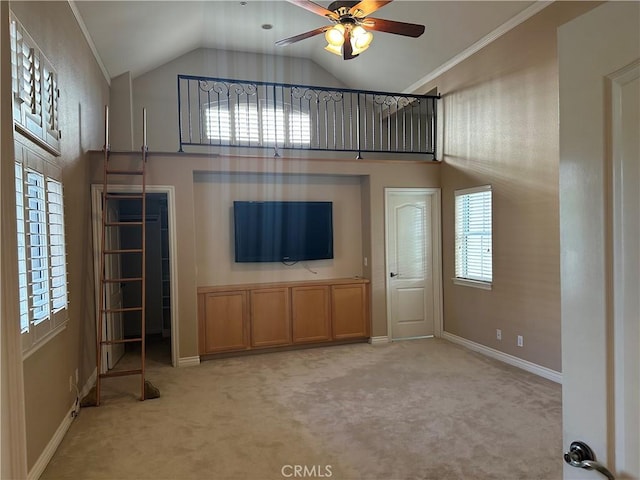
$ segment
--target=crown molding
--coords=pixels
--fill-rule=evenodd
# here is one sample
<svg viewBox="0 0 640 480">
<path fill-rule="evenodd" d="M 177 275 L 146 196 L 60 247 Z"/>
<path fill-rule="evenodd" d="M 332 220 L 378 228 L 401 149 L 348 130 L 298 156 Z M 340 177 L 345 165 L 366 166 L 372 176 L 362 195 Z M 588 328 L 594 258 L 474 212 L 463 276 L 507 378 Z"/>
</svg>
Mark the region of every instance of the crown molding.
<svg viewBox="0 0 640 480">
<path fill-rule="evenodd" d="M 481 39 L 440 66 L 418 81 L 406 88 L 403 93 L 407 94 L 416 93 L 422 87 L 454 67 L 511 30 L 524 22 L 541 11 L 554 2 L 545 0 L 543 1 L 537 1 L 504 23 Z"/>
<path fill-rule="evenodd" d="M 70 7 L 83 34 L 92 52 L 97 63 L 101 70 L 106 81 L 109 86 L 111 85 L 111 80 L 108 72 L 99 54 L 91 36 L 81 15 L 74 0 L 67 0 Z"/>
</svg>

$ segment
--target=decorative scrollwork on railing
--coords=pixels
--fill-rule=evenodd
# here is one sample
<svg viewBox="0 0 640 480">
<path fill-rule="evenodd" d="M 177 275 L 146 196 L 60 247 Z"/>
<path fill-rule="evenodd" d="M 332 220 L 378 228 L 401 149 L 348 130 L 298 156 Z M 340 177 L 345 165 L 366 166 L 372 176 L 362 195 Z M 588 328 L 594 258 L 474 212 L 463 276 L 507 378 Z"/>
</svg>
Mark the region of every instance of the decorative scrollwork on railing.
<svg viewBox="0 0 640 480">
<path fill-rule="evenodd" d="M 291 90 L 291 94 L 292 98 L 297 99 L 315 100 L 317 102 L 323 101 L 326 103 L 330 101 L 333 101 L 337 103 L 343 101 L 343 93 L 338 91 L 323 90 L 297 87 L 293 87 Z"/>
<path fill-rule="evenodd" d="M 373 103 L 382 107 L 385 107 L 391 110 L 393 106 L 397 110 L 405 108 L 414 104 L 419 104 L 419 101 L 416 97 L 398 96 L 381 94 L 373 95 Z"/>
<path fill-rule="evenodd" d="M 411 97 L 399 97 L 397 101 L 397 104 L 399 108 L 404 108 L 410 105 L 415 102 L 416 99 Z"/>
<path fill-rule="evenodd" d="M 208 93 L 213 92 L 227 96 L 231 94 L 234 94 L 238 96 L 244 95 L 251 96 L 256 96 L 258 91 L 257 85 L 253 83 L 247 83 L 235 82 L 231 83 L 218 81 L 200 80 L 198 83 L 200 90 Z"/>
</svg>

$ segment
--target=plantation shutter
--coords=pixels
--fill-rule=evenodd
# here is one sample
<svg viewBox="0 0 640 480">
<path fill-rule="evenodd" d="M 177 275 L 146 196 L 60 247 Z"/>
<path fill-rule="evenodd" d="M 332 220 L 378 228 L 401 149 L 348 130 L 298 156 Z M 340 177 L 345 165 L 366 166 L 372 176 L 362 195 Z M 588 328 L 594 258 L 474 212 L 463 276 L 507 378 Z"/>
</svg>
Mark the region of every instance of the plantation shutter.
<svg viewBox="0 0 640 480">
<path fill-rule="evenodd" d="M 45 184 L 44 176 L 40 173 L 27 169 L 25 181 L 27 213 L 26 217 L 27 229 L 27 247 L 29 251 L 28 274 L 28 284 L 31 309 L 31 317 L 36 325 L 40 322 L 48 319 L 50 312 L 48 238 L 46 220 L 46 207 Z"/>
<path fill-rule="evenodd" d="M 49 226 L 50 270 L 51 294 L 51 299 L 52 311 L 54 315 L 67 306 L 67 288 L 66 275 L 65 252 L 64 226 L 62 184 L 54 179 L 48 178 L 47 183 Z"/>
</svg>

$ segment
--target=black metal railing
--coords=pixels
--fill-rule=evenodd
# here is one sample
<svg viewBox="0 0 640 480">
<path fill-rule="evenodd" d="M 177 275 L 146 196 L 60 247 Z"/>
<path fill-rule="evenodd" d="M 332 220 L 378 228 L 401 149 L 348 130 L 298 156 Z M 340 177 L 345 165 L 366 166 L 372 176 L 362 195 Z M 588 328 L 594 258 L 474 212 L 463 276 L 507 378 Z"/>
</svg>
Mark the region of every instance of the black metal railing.
<svg viewBox="0 0 640 480">
<path fill-rule="evenodd" d="M 429 160 L 434 158 L 436 143 L 436 131 L 437 97 L 433 96 L 369 91 L 203 77 L 188 75 L 178 75 L 178 104 L 180 151 L 187 147 L 203 146 L 269 148 L 277 155 L 280 149 L 294 149 L 324 151 L 357 152 L 360 159 L 362 152 L 371 152 L 424 154 Z"/>
</svg>

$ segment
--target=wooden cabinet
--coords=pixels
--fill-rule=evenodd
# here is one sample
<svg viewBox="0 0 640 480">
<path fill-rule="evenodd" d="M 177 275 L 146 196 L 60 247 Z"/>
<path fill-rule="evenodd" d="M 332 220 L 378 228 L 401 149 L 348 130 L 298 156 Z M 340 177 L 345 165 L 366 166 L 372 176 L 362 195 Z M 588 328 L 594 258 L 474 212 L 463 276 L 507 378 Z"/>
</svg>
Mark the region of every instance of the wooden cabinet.
<svg viewBox="0 0 640 480">
<path fill-rule="evenodd" d="M 334 285 L 331 287 L 332 295 L 331 309 L 333 338 L 337 340 L 361 337 L 368 337 L 369 327 L 366 284 L 348 284 L 346 285 Z"/>
<path fill-rule="evenodd" d="M 331 338 L 330 305 L 330 287 L 325 285 L 318 286 L 304 286 L 291 288 L 292 301 L 292 335 L 294 343 L 303 343 L 329 341 Z"/>
<path fill-rule="evenodd" d="M 349 341 L 364 341 L 369 335 L 368 281 L 363 279 L 338 279 L 318 281 L 198 287 L 199 351 L 201 355 L 269 348 L 276 348 L 294 345 L 326 344 Z"/>
<path fill-rule="evenodd" d="M 249 343 L 247 325 L 247 293 L 243 291 L 209 293 L 199 297 L 199 317 L 200 333 L 199 340 L 201 353 L 212 353 L 242 350 L 249 348 Z"/>
<path fill-rule="evenodd" d="M 288 288 L 283 287 L 281 288 L 259 289 L 250 291 L 251 313 L 250 312 L 251 324 L 251 343 L 252 347 L 261 347 L 283 345 L 291 343 L 291 326 L 289 306 L 289 293 Z"/>
</svg>

